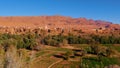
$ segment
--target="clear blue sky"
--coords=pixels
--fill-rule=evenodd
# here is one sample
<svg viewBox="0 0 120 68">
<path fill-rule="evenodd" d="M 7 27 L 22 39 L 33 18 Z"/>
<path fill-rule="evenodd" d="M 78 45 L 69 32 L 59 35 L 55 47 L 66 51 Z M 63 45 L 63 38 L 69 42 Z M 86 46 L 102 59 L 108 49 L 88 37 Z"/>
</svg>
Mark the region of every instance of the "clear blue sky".
<svg viewBox="0 0 120 68">
<path fill-rule="evenodd" d="M 118 23 L 120 24 L 120 0 L 0 0 L 0 16 L 33 16 L 50 15 L 57 15 L 70 16 L 75 18 L 82 17 L 86 17 L 84 18 L 99 20 L 97 19 L 109 21 L 111 22 Z"/>
</svg>

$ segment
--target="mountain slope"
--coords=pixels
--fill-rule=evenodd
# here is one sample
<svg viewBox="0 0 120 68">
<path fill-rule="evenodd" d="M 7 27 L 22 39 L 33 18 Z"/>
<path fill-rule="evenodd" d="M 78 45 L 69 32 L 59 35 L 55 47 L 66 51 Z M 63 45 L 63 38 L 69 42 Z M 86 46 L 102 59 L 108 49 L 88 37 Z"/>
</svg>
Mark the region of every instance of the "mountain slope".
<svg viewBox="0 0 120 68">
<path fill-rule="evenodd" d="M 82 29 L 95 29 L 103 27 L 112 29 L 115 28 L 120 29 L 120 25 L 114 24 L 113 24 L 110 22 L 103 21 L 99 20 L 93 20 L 91 19 L 89 20 L 85 18 L 74 18 L 62 16 L 15 16 L 17 17 L 13 16 L 15 17 L 0 17 L 0 26 L 17 27 L 29 26 L 30 27 L 42 27 L 46 26 L 50 28 L 57 28 L 57 27 L 61 28 L 65 28 L 69 29 L 67 28 Z"/>
</svg>

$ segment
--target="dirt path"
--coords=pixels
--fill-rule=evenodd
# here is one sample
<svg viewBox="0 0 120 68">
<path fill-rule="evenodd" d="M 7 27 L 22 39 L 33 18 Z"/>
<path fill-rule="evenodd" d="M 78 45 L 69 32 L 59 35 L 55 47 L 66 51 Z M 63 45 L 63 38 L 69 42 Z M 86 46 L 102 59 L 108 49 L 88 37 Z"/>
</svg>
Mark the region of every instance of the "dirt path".
<svg viewBox="0 0 120 68">
<path fill-rule="evenodd" d="M 33 61 L 37 62 L 41 60 L 41 58 L 42 58 L 52 53 L 54 52 L 52 52 L 50 53 L 49 53 L 42 55 L 37 58 L 36 57 Z"/>
<path fill-rule="evenodd" d="M 61 59 L 57 61 L 50 65 L 48 68 L 52 68 L 53 65 L 54 67 L 54 65 L 63 61 L 63 59 Z"/>
</svg>

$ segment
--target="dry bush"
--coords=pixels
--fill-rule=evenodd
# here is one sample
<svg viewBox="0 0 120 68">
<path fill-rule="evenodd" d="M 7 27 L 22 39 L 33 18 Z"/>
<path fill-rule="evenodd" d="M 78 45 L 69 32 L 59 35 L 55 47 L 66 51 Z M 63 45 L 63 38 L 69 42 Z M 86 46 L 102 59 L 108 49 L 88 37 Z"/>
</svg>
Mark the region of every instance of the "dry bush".
<svg viewBox="0 0 120 68">
<path fill-rule="evenodd" d="M 11 45 L 11 47 L 10 45 L 5 54 L 5 57 L 4 68 L 25 68 L 23 67 L 25 63 L 24 59 L 24 55 L 22 53 L 18 52 L 16 48 L 15 47 Z"/>
</svg>

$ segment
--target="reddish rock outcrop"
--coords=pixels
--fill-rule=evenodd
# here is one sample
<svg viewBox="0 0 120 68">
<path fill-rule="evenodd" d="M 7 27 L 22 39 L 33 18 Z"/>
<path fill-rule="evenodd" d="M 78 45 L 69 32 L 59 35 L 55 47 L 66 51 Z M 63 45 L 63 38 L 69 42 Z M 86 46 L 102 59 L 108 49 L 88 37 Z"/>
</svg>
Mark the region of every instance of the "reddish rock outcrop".
<svg viewBox="0 0 120 68">
<path fill-rule="evenodd" d="M 30 32 L 37 28 L 46 30 L 50 29 L 54 31 L 55 30 L 59 30 L 57 29 L 64 31 L 62 30 L 66 30 L 66 32 L 68 32 L 72 30 L 82 30 L 82 32 L 91 33 L 96 33 L 96 32 L 100 33 L 98 32 L 103 33 L 108 33 L 115 32 L 116 34 L 116 31 L 119 35 L 120 29 L 120 25 L 116 24 L 112 24 L 111 22 L 102 21 L 98 20 L 94 20 L 90 19 L 89 20 L 85 18 L 74 18 L 62 16 L 15 16 L 17 17 L 13 16 L 15 17 L 0 17 L 0 32 L 5 32 L 13 34 L 14 33 L 19 32 L 23 33 L 21 32 Z"/>
</svg>

